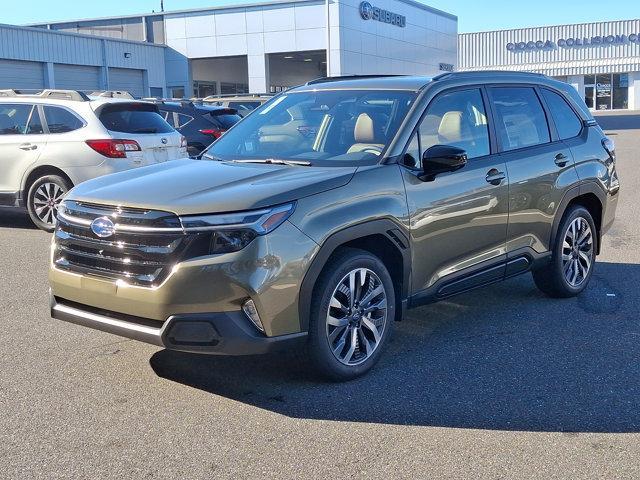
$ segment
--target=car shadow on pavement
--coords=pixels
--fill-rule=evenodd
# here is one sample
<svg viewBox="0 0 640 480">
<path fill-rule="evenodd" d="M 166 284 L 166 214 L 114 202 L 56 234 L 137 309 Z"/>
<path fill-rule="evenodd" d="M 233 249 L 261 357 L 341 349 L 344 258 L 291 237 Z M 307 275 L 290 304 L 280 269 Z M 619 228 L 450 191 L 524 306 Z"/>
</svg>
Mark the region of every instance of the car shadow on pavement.
<svg viewBox="0 0 640 480">
<path fill-rule="evenodd" d="M 614 130 L 631 130 L 640 128 L 640 117 L 637 115 L 622 114 L 618 115 L 613 115 L 609 114 L 607 115 L 597 115 L 595 118 L 602 129 L 607 131 Z"/>
<path fill-rule="evenodd" d="M 19 228 L 35 230 L 37 228 L 31 221 L 25 209 L 14 209 L 8 209 L 0 210 L 0 228 Z"/>
<path fill-rule="evenodd" d="M 223 357 L 201 356 L 161 350 L 150 359 L 151 368 L 161 377 L 290 417 L 299 418 L 388 424 L 483 429 L 567 432 L 640 432 L 640 323 L 637 287 L 640 283 L 640 265 L 599 263 L 588 290 L 578 298 L 563 300 L 548 299 L 536 290 L 529 274 L 436 304 L 410 311 L 408 318 L 395 325 L 394 337 L 380 363 L 365 377 L 342 384 L 318 382 L 309 371 L 305 361 L 295 353 L 257 357 Z"/>
</svg>

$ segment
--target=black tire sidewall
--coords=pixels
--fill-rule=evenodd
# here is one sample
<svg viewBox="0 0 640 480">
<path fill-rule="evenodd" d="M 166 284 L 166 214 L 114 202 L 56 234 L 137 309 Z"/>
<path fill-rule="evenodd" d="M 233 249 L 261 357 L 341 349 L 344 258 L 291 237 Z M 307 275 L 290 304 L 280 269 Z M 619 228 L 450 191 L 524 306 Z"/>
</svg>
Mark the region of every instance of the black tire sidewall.
<svg viewBox="0 0 640 480">
<path fill-rule="evenodd" d="M 571 296 L 577 295 L 583 291 L 588 285 L 593 274 L 595 266 L 598 243 L 597 231 L 594 220 L 588 210 L 583 207 L 577 206 L 567 212 L 559 227 L 553 253 L 553 263 L 554 275 L 558 276 L 558 284 Z M 562 256 L 563 243 L 567 229 L 572 222 L 579 217 L 584 218 L 588 223 L 591 229 L 593 240 L 593 254 L 592 263 L 586 278 L 579 286 L 575 287 L 569 284 L 566 279 L 563 271 Z"/>
<path fill-rule="evenodd" d="M 359 377 L 369 371 L 378 361 L 391 337 L 395 318 L 396 305 L 394 284 L 391 276 L 381 260 L 365 251 L 354 249 L 346 249 L 328 263 L 318 280 L 312 301 L 311 315 L 309 327 L 309 334 L 310 356 L 317 370 L 328 379 L 336 381 L 343 381 Z M 359 365 L 349 366 L 343 364 L 332 354 L 326 335 L 326 315 L 333 292 L 337 284 L 347 273 L 356 268 L 367 268 L 375 273 L 380 279 L 386 291 L 387 299 L 387 318 L 381 341 L 373 354 L 366 361 Z"/>
<path fill-rule="evenodd" d="M 40 220 L 35 212 L 34 199 L 35 193 L 40 186 L 45 183 L 53 183 L 64 189 L 65 193 L 69 191 L 71 187 L 68 181 L 57 175 L 46 175 L 36 179 L 31 185 L 28 191 L 27 198 L 27 210 L 32 221 L 38 228 L 47 232 L 52 232 L 56 226 L 50 225 Z"/>
</svg>

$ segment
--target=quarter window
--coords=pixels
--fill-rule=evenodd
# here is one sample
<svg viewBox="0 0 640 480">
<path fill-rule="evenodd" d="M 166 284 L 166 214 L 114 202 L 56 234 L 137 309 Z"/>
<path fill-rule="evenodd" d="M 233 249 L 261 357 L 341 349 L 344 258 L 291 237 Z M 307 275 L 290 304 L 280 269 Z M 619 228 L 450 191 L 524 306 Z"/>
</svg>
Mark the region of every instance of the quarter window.
<svg viewBox="0 0 640 480">
<path fill-rule="evenodd" d="M 471 89 L 441 94 L 430 104 L 419 128 L 420 146 L 423 153 L 429 148 L 435 145 L 447 145 L 459 147 L 466 151 L 469 159 L 485 156 L 490 153 L 490 146 L 486 113 L 480 89 Z"/>
<path fill-rule="evenodd" d="M 565 99 L 559 94 L 543 88 L 542 93 L 553 118 L 559 136 L 562 140 L 575 137 L 582 131 L 582 121 L 578 118 L 573 110 L 567 103 Z"/>
<path fill-rule="evenodd" d="M 551 142 L 550 141 L 549 129 L 543 108 L 534 89 L 529 87 L 501 87 L 492 89 L 492 98 L 496 114 L 496 128 L 503 151 L 508 151 Z"/>
<path fill-rule="evenodd" d="M 85 124 L 75 115 L 64 108 L 49 106 L 43 106 L 46 121 L 48 126 L 49 132 L 55 134 L 60 133 L 64 133 L 76 130 L 80 128 Z"/>
<path fill-rule="evenodd" d="M 27 126 L 33 106 L 28 104 L 0 104 L 0 135 L 7 135 L 24 134 L 27 130 Z"/>
</svg>

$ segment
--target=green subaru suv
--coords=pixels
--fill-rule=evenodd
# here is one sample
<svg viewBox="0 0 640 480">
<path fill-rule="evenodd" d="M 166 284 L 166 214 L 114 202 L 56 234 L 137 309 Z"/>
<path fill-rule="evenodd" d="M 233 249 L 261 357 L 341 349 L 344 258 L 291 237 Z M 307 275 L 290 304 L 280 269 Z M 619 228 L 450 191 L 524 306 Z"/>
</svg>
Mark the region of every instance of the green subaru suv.
<svg viewBox="0 0 640 480">
<path fill-rule="evenodd" d="M 51 256 L 51 315 L 56 318 L 179 351 L 229 355 L 257 354 L 301 345 L 321 375 L 343 381 L 364 374 L 378 361 L 404 311 L 529 271 L 539 289 L 553 297 L 572 297 L 583 291 L 591 278 L 602 237 L 614 220 L 619 191 L 614 144 L 606 137 L 573 87 L 540 75 L 497 72 L 447 73 L 437 77 L 353 77 L 316 80 L 278 95 L 246 117 L 207 149 L 200 160 L 184 159 L 106 176 L 83 183 L 70 191 L 59 208 Z"/>
</svg>

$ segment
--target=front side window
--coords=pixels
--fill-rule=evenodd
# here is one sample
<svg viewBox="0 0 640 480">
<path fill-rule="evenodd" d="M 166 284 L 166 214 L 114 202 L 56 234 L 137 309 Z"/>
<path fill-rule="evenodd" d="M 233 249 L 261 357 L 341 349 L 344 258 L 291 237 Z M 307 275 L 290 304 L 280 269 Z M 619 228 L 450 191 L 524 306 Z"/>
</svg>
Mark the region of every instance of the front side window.
<svg viewBox="0 0 640 480">
<path fill-rule="evenodd" d="M 27 126 L 29 121 L 33 105 L 25 104 L 0 104 L 0 135 L 6 135 L 25 134 L 27 130 Z"/>
<path fill-rule="evenodd" d="M 534 89 L 529 87 L 497 87 L 492 89 L 492 99 L 496 115 L 496 129 L 503 151 L 509 151 L 550 142 L 550 134 L 545 114 L 542 106 Z"/>
<path fill-rule="evenodd" d="M 395 135 L 417 94 L 406 91 L 329 90 L 294 92 L 281 95 L 261 107 L 214 143 L 207 153 L 215 158 L 223 160 L 261 159 L 304 160 L 326 165 L 331 163 L 342 164 L 352 161 L 367 161 L 378 158 Z"/>
<path fill-rule="evenodd" d="M 542 93 L 544 98 L 551 113 L 560 139 L 565 140 L 576 136 L 582 131 L 582 122 L 577 116 L 571 107 L 567 103 L 565 99 L 559 94 L 543 88 Z"/>
<path fill-rule="evenodd" d="M 48 127 L 50 133 L 64 133 L 73 131 L 83 127 L 84 123 L 74 114 L 63 108 L 51 106 L 44 106 L 43 108 L 45 117 Z"/>
<path fill-rule="evenodd" d="M 465 150 L 469 159 L 485 156 L 490 153 L 490 147 L 487 118 L 481 93 L 479 89 L 471 89 L 441 94 L 431 102 L 419 127 L 419 135 L 422 154 L 431 147 L 437 145 L 446 145 L 459 147 Z"/>
</svg>

